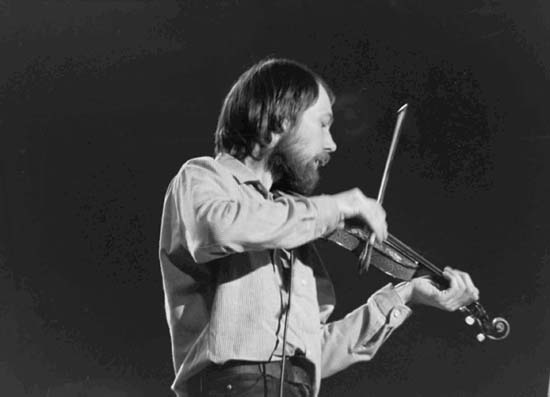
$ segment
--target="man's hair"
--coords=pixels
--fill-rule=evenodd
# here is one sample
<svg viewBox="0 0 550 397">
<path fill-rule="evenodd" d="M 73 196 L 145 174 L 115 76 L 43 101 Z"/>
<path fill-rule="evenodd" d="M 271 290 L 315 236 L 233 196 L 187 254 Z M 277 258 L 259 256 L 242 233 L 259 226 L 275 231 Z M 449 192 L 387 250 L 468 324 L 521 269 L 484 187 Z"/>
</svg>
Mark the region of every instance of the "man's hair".
<svg viewBox="0 0 550 397">
<path fill-rule="evenodd" d="M 258 144 L 261 152 L 271 141 L 271 133 L 279 134 L 294 127 L 298 121 L 301 114 L 317 100 L 319 93 L 319 85 L 323 86 L 327 92 L 332 103 L 334 95 L 325 82 L 316 74 L 305 66 L 295 61 L 284 59 L 266 59 L 255 64 L 242 74 L 233 86 L 225 98 L 219 117 L 215 135 L 215 154 L 226 152 L 241 160 L 248 156 L 252 156 L 254 147 Z"/>
</svg>

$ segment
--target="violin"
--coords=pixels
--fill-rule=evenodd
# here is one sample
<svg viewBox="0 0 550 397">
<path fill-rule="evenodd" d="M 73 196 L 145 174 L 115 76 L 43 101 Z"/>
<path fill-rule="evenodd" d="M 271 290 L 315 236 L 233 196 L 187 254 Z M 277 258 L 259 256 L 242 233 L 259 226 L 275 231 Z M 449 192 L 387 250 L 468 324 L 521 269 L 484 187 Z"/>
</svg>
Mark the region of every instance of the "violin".
<svg viewBox="0 0 550 397">
<path fill-rule="evenodd" d="M 385 243 L 371 242 L 371 233 L 359 227 L 348 227 L 337 230 L 324 238 L 350 251 L 360 257 L 366 245 L 370 244 L 372 248 L 372 265 L 392 277 L 399 280 L 408 281 L 416 277 L 429 276 L 437 283 L 441 285 L 447 284 L 447 280 L 443 276 L 443 271 L 427 259 L 394 236 L 389 234 Z M 501 317 L 491 318 L 479 301 L 475 301 L 459 310 L 465 315 L 465 322 L 472 327 L 475 323 L 479 329 L 476 337 L 479 342 L 483 342 L 487 338 L 494 340 L 501 340 L 506 338 L 510 331 L 510 326 L 507 320 Z"/>
<path fill-rule="evenodd" d="M 429 276 L 437 283 L 441 285 L 447 284 L 447 280 L 443 276 L 443 271 L 423 256 L 389 233 L 386 242 L 380 243 L 375 240 L 375 235 L 361 227 L 349 224 L 343 229 L 339 229 L 324 238 L 354 253 L 359 257 L 360 273 L 366 272 L 371 263 L 380 270 L 394 278 L 401 280 L 408 281 L 416 277 Z M 479 331 L 476 337 L 480 343 L 487 338 L 494 340 L 501 340 L 506 338 L 510 331 L 510 326 L 507 320 L 501 317 L 491 318 L 478 300 L 460 309 L 466 316 L 464 321 L 470 326 L 477 324 Z M 377 201 L 382 204 L 387 184 L 392 161 L 395 154 L 401 129 L 406 113 L 408 105 L 404 104 L 397 112 L 397 120 L 378 195 Z"/>
</svg>

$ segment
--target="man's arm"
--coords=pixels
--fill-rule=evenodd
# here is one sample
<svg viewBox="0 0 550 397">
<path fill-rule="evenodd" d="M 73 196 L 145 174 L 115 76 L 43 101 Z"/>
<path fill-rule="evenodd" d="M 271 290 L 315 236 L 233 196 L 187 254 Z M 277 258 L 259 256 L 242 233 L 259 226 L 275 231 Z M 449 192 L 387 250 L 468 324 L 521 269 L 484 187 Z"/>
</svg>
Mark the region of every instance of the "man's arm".
<svg viewBox="0 0 550 397">
<path fill-rule="evenodd" d="M 186 230 L 186 238 L 189 250 L 197 262 L 204 262 L 227 254 L 275 248 L 294 248 L 316 239 L 334 230 L 341 221 L 341 215 L 336 199 L 329 196 L 319 196 L 310 198 L 285 196 L 272 200 L 264 199 L 251 185 L 239 186 L 232 177 L 210 159 L 197 159 L 184 166 L 170 187 L 170 193 L 175 201 L 179 217 Z"/>
<path fill-rule="evenodd" d="M 447 267 L 443 273 L 449 284 L 447 289 L 441 289 L 428 277 L 415 278 L 408 282 L 404 282 L 396 286 L 388 285 L 377 292 L 362 306 L 350 313 L 343 319 L 323 326 L 322 373 L 324 378 L 344 369 L 355 362 L 370 360 L 395 329 L 400 326 L 411 313 L 410 306 L 418 304 L 426 305 L 447 311 L 454 311 L 479 299 L 479 291 L 475 286 L 467 273 Z"/>
<path fill-rule="evenodd" d="M 322 325 L 322 362 L 321 371 L 322 377 L 328 377 L 358 362 L 371 360 L 382 345 L 396 328 L 400 326 L 410 315 L 412 311 L 401 298 L 393 286 L 389 284 L 372 295 L 366 303 L 353 311 L 340 320 Z"/>
</svg>

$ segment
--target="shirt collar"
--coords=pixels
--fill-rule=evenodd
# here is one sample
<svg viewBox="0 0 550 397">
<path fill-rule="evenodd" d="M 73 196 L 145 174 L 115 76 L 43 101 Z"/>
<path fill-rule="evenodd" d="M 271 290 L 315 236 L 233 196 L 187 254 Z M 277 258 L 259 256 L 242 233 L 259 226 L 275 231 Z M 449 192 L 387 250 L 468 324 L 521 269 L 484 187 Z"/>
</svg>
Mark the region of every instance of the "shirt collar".
<svg viewBox="0 0 550 397">
<path fill-rule="evenodd" d="M 250 169 L 242 162 L 228 153 L 220 153 L 216 156 L 215 160 L 226 168 L 234 177 L 238 182 L 245 184 L 250 184 L 254 186 L 266 199 L 269 195 L 268 191 L 251 169 Z"/>
</svg>

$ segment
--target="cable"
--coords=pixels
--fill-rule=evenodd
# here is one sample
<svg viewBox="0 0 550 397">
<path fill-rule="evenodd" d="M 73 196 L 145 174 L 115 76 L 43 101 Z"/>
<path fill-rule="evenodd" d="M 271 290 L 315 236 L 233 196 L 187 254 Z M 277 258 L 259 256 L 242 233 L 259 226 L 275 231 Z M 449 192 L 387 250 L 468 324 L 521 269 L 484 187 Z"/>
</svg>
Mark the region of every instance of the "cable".
<svg viewBox="0 0 550 397">
<path fill-rule="evenodd" d="M 291 303 L 292 291 L 292 278 L 294 266 L 294 253 L 291 249 L 290 254 L 290 267 L 289 284 L 288 299 L 288 303 L 286 307 L 286 313 L 284 327 L 283 336 L 282 353 L 281 370 L 281 374 L 279 386 L 279 397 L 284 397 L 284 383 L 285 375 L 286 353 L 286 340 L 288 325 L 288 321 Z"/>
</svg>

